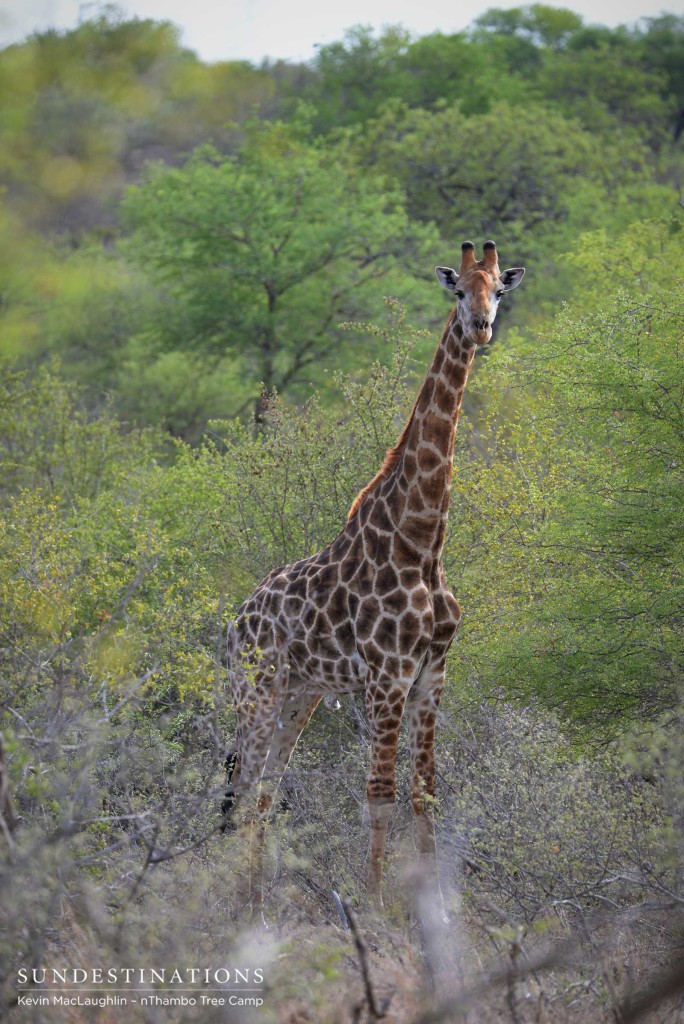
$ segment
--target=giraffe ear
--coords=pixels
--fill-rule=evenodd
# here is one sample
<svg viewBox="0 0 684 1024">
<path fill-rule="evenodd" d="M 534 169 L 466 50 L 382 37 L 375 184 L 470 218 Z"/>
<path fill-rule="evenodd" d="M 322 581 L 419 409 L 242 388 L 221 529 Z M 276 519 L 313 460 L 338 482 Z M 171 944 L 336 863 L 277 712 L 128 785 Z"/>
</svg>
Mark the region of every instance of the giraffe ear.
<svg viewBox="0 0 684 1024">
<path fill-rule="evenodd" d="M 525 268 L 512 268 L 503 271 L 500 275 L 500 280 L 504 291 L 510 291 L 517 287 L 520 283 L 525 273 Z"/>
<path fill-rule="evenodd" d="M 460 276 L 451 268 L 439 266 L 435 268 L 436 275 L 439 281 L 446 290 L 455 292 L 457 288 L 457 283 Z"/>
</svg>

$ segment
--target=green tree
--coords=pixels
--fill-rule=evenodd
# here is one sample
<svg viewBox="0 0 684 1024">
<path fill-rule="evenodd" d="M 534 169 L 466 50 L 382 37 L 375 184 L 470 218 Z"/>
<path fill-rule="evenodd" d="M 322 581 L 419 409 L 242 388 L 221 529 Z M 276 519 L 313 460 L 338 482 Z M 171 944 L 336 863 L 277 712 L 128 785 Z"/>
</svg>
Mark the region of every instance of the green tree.
<svg viewBox="0 0 684 1024">
<path fill-rule="evenodd" d="M 515 62 L 510 68 L 528 82 L 538 100 L 552 103 L 568 116 L 579 118 L 586 128 L 609 135 L 626 130 L 658 150 L 676 121 L 677 108 L 684 105 L 684 90 L 681 69 L 684 50 L 684 21 L 673 15 L 664 15 L 632 29 L 622 25 L 613 30 L 601 25 L 583 25 L 581 18 L 570 10 L 536 4 L 507 10 L 493 8 L 476 20 L 471 36 L 475 43 L 508 48 Z M 534 57 L 525 59 L 521 46 L 529 47 Z"/>
<path fill-rule="evenodd" d="M 509 9 L 492 8 L 476 19 L 475 26 L 489 33 L 516 36 L 526 39 L 538 46 L 562 49 L 582 26 L 582 18 L 571 10 L 540 4 L 535 4 L 522 7 Z"/>
<path fill-rule="evenodd" d="M 634 47 L 625 48 L 609 47 L 604 44 L 596 48 L 586 48 L 558 54 L 546 54 L 543 68 L 536 81 L 539 94 L 568 116 L 577 117 L 584 127 L 594 132 L 601 132 L 606 139 L 623 134 L 638 146 L 646 142 L 654 149 L 658 149 L 664 142 L 674 115 L 673 102 L 667 94 L 667 78 L 663 71 L 645 69 Z"/>
<path fill-rule="evenodd" d="M 646 31 L 637 34 L 637 41 L 645 71 L 657 76 L 662 84 L 661 88 L 663 99 L 668 101 L 672 116 L 670 127 L 675 142 L 679 141 L 684 131 L 684 16 L 664 14 L 658 17 L 646 20 Z"/>
<path fill-rule="evenodd" d="M 437 102 L 460 100 L 464 113 L 484 112 L 505 95 L 511 101 L 526 94 L 526 86 L 519 72 L 525 64 L 539 62 L 538 50 L 529 40 L 489 34 L 483 39 L 471 39 L 464 33 L 447 35 L 438 33 L 412 40 L 402 27 L 388 27 L 376 38 L 368 27 L 356 26 L 348 31 L 343 40 L 321 48 L 314 64 L 314 78 L 304 86 L 303 94 L 316 108 L 315 125 L 319 131 L 331 132 L 345 126 L 362 124 L 377 115 L 384 104 L 398 98 L 411 107 L 433 107 Z M 492 62 L 498 65 L 497 77 L 491 75 Z"/>
<path fill-rule="evenodd" d="M 389 26 L 376 39 L 368 26 L 357 25 L 346 31 L 343 40 L 323 46 L 319 49 L 314 64 L 317 75 L 312 92 L 307 93 L 307 98 L 316 104 L 317 111 L 316 124 L 319 129 L 326 131 L 343 126 L 362 122 L 372 115 L 384 101 L 402 89 L 401 74 L 402 60 L 411 38 L 401 26 Z"/>
<path fill-rule="evenodd" d="M 228 353 L 238 364 L 252 396 L 262 388 L 294 391 L 309 381 L 324 358 L 330 364 L 365 358 L 346 335 L 343 347 L 337 323 L 375 310 L 384 292 L 400 288 L 416 299 L 422 288 L 413 271 L 426 276 L 438 243 L 433 228 L 410 223 L 399 188 L 374 173 L 359 173 L 344 151 L 311 146 L 280 125 L 254 131 L 236 158 L 223 158 L 214 150 L 202 149 L 181 169 L 151 168 L 144 185 L 130 191 L 123 206 L 127 225 L 132 234 L 126 251 L 148 270 L 167 296 L 146 334 L 165 350 L 194 350 L 216 360 Z"/>
<path fill-rule="evenodd" d="M 535 104 L 516 108 L 501 102 L 488 113 L 464 117 L 458 104 L 431 113 L 392 106 L 369 129 L 361 145 L 379 166 L 397 176 L 406 190 L 411 216 L 435 219 L 444 237 L 506 235 L 509 244 L 524 245 L 523 255 L 527 255 L 540 231 L 567 218 L 567 197 L 581 182 L 596 176 L 597 162 L 593 140 L 576 125 L 552 110 Z"/>
<path fill-rule="evenodd" d="M 400 98 L 410 106 L 432 108 L 444 101 L 458 101 L 463 114 L 468 115 L 486 112 L 504 97 L 512 105 L 532 95 L 522 71 L 527 64 L 539 62 L 538 51 L 532 44 L 524 40 L 498 36 L 480 40 L 470 38 L 465 34 L 448 35 L 434 33 L 412 41 L 399 63 L 401 88 L 396 89 L 392 95 Z M 491 76 L 491 64 L 497 65 L 497 76 Z"/>
</svg>

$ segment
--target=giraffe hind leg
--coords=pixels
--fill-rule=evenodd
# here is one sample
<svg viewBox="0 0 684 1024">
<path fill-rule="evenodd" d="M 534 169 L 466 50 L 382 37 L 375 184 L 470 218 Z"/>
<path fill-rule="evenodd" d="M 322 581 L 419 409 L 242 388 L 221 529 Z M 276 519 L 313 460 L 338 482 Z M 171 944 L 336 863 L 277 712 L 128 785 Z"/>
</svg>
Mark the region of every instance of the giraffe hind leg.
<svg viewBox="0 0 684 1024">
<path fill-rule="evenodd" d="M 248 672 L 238 669 L 232 673 L 231 683 L 237 718 L 237 748 L 234 761 L 230 754 L 227 760 L 230 784 L 223 805 L 224 813 L 235 819 L 246 842 L 242 891 L 253 913 L 263 905 L 263 856 L 265 837 L 265 820 L 272 801 L 263 777 L 270 750 L 280 717 L 288 679 L 288 667 L 282 651 L 271 651 L 269 657 L 262 657 L 260 665 Z"/>
<path fill-rule="evenodd" d="M 234 699 L 237 718 L 237 737 L 236 748 L 228 754 L 225 765 L 229 784 L 225 800 L 233 811 L 237 804 L 252 798 L 259 790 L 274 734 L 278 723 L 287 683 L 287 672 L 284 666 L 276 663 L 255 675 L 254 683 L 245 679 L 242 685 L 234 686 Z"/>
<path fill-rule="evenodd" d="M 300 692 L 286 694 L 281 709 L 280 717 L 272 741 L 264 771 L 263 782 L 274 798 L 297 741 L 321 700 L 321 696 Z M 278 809 L 283 811 L 290 810 L 287 802 L 283 797 L 279 803 Z"/>
</svg>

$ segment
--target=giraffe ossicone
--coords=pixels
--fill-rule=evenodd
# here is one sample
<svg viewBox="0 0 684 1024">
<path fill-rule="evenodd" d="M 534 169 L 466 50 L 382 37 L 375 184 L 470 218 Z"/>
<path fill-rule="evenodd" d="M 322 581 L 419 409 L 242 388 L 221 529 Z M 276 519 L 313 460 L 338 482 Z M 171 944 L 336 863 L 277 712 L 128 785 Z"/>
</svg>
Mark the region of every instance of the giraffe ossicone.
<svg viewBox="0 0 684 1024">
<path fill-rule="evenodd" d="M 521 283 L 523 267 L 500 271 L 495 244 L 488 240 L 478 261 L 471 241 L 463 243 L 459 270 L 437 266 L 436 275 L 444 287 L 458 297 L 404 430 L 376 475 L 354 500 L 345 526 L 333 542 L 316 555 L 272 570 L 240 608 L 228 631 L 227 664 L 237 720 L 235 752 L 229 758 L 230 785 L 222 809 L 227 820 L 236 802 L 251 794 L 262 817 L 266 815 L 298 738 L 323 696 L 363 692 L 371 736 L 371 762 L 367 790 L 371 829 L 369 892 L 379 894 L 388 824 L 395 798 L 395 762 L 402 718 L 406 716 L 411 763 L 411 800 L 416 819 L 419 856 L 430 866 L 435 866 L 435 842 L 432 809 L 435 792 L 434 746 L 436 718 L 444 683 L 446 656 L 461 619 L 461 609 L 443 578 L 442 555 L 450 498 L 454 438 L 464 390 L 477 346 L 489 342 L 500 297 Z M 258 878 L 253 890 L 258 900 L 262 892 Z M 260 873 L 259 856 L 250 870 Z"/>
</svg>

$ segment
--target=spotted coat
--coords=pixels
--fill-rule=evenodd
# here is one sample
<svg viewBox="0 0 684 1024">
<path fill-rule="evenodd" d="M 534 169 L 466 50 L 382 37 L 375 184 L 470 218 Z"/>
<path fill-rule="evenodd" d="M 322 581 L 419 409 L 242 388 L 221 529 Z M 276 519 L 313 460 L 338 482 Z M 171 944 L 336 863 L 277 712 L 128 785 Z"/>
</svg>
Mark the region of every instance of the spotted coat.
<svg viewBox="0 0 684 1024">
<path fill-rule="evenodd" d="M 412 768 L 411 797 L 417 821 L 419 852 L 433 863 L 435 852 L 431 805 L 435 790 L 434 759 L 435 720 L 443 687 L 446 656 L 461 619 L 461 609 L 443 578 L 442 557 L 450 498 L 454 438 L 463 395 L 477 345 L 488 342 L 500 294 L 516 286 L 524 272 L 520 267 L 500 273 L 494 243 L 486 243 L 482 261 L 475 261 L 472 243 L 464 243 L 459 274 L 449 268 L 436 268 L 441 283 L 459 296 L 399 442 L 388 453 L 381 470 L 354 500 L 346 525 L 331 544 L 311 557 L 272 570 L 240 608 L 228 636 L 228 668 L 238 722 L 232 783 L 223 810 L 231 813 L 236 798 L 259 785 L 259 808 L 266 812 L 297 739 L 323 695 L 363 693 L 371 731 L 371 764 L 367 791 L 371 823 L 370 891 L 379 892 L 388 821 L 395 797 L 395 761 L 402 717 L 406 716 Z"/>
</svg>

